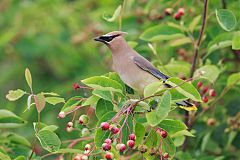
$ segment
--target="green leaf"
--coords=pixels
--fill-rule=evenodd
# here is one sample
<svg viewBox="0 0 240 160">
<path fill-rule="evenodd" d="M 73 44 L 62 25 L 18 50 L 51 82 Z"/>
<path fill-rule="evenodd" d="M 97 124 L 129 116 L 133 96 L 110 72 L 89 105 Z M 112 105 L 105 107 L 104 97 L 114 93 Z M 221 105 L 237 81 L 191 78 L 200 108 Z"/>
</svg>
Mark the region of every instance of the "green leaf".
<svg viewBox="0 0 240 160">
<path fill-rule="evenodd" d="M 240 50 L 240 32 L 236 32 L 236 33 L 233 38 L 232 43 L 232 49 L 236 50 Z"/>
<path fill-rule="evenodd" d="M 158 148 L 160 144 L 160 138 L 159 136 L 154 129 L 152 130 L 151 130 L 146 138 L 146 142 L 145 145 L 150 149 L 156 147 L 154 148 Z M 143 154 L 144 158 L 154 160 L 154 157 L 149 155 L 149 153 L 147 152 Z"/>
<path fill-rule="evenodd" d="M 7 99 L 11 101 L 14 101 L 20 98 L 25 94 L 26 94 L 26 92 L 20 89 L 16 89 L 18 90 L 10 90 L 8 94 L 6 96 Z"/>
<path fill-rule="evenodd" d="M 128 139 L 128 135 L 130 135 L 132 133 L 133 129 L 133 120 L 130 114 L 127 118 L 126 124 L 124 126 L 123 125 L 124 121 L 126 118 L 126 116 L 123 116 L 123 118 L 121 122 L 120 121 L 120 126 L 123 126 L 123 128 L 122 129 L 122 135 L 123 135 L 122 139 L 122 143 L 127 144 Z"/>
<path fill-rule="evenodd" d="M 144 88 L 144 97 L 148 97 L 153 95 L 163 89 L 164 89 L 164 87 L 163 83 L 159 81 L 160 82 L 155 82 L 148 85 Z"/>
<path fill-rule="evenodd" d="M 11 159 L 8 155 L 4 154 L 1 152 L 0 153 L 0 160 L 11 160 Z"/>
<path fill-rule="evenodd" d="M 92 94 L 99 97 L 100 98 L 104 99 L 108 101 L 112 101 L 112 95 L 110 91 L 108 91 L 96 90 L 98 89 L 94 90 L 93 89 Z"/>
<path fill-rule="evenodd" d="M 122 93 L 123 89 L 123 87 L 116 81 L 106 77 L 102 76 L 93 76 L 95 77 L 91 77 L 84 80 L 82 80 L 82 83 L 95 89 L 106 91 L 112 91 Z"/>
<path fill-rule="evenodd" d="M 30 71 L 27 67 L 25 70 L 25 78 L 28 84 L 28 85 L 32 91 L 32 79 Z"/>
<path fill-rule="evenodd" d="M 154 41 L 165 40 L 169 40 L 174 39 L 181 38 L 185 37 L 183 33 L 178 29 L 174 27 L 163 25 L 160 25 L 156 26 L 149 28 L 141 34 L 140 39 L 147 41 Z"/>
<path fill-rule="evenodd" d="M 52 96 L 59 96 L 59 94 L 52 92 L 41 92 L 45 95 Z"/>
<path fill-rule="evenodd" d="M 100 148 L 102 145 L 102 144 L 106 138 L 108 138 L 110 134 L 110 133 L 109 129 L 108 131 L 104 131 L 100 128 L 98 128 L 95 133 L 95 136 L 94 141 L 96 145 L 96 147 Z M 108 112 L 102 116 L 100 120 L 98 122 L 96 126 L 97 127 L 99 127 L 102 122 L 105 122 L 111 120 L 116 114 L 116 112 L 110 111 L 112 112 Z"/>
<path fill-rule="evenodd" d="M 121 12 L 122 8 L 122 7 L 123 6 L 119 5 L 112 16 L 113 17 L 106 17 L 104 14 L 103 17 L 106 21 L 111 22 L 115 21 L 119 16 Z"/>
<path fill-rule="evenodd" d="M 147 121 L 151 126 L 155 126 L 159 124 L 161 121 L 167 117 L 169 112 L 170 112 L 171 106 L 170 107 L 171 93 L 170 95 L 169 91 L 165 91 L 158 106 L 157 106 L 155 110 L 153 110 L 150 112 L 146 113 L 146 117 Z"/>
<path fill-rule="evenodd" d="M 192 40 L 188 37 L 183 37 L 181 38 L 175 39 L 169 42 L 169 46 L 173 47 L 182 46 L 183 45 L 192 43 Z"/>
<path fill-rule="evenodd" d="M 82 101 L 82 97 L 80 96 L 76 96 L 74 97 L 73 97 L 68 100 L 67 101 L 62 108 L 61 111 L 66 113 L 71 111 L 74 110 L 78 105 L 79 107 L 79 105 Z"/>
<path fill-rule="evenodd" d="M 227 86 L 238 85 L 240 85 L 240 72 L 236 73 L 234 73 L 229 76 L 227 82 Z"/>
<path fill-rule="evenodd" d="M 50 126 L 46 126 L 42 128 L 40 126 L 41 130 L 48 130 L 53 132 L 58 129 L 58 126 L 54 125 L 48 125 Z"/>
<path fill-rule="evenodd" d="M 89 97 L 83 102 L 82 106 L 86 106 L 90 105 L 95 106 L 98 101 L 100 98 L 97 96 L 93 95 Z"/>
<path fill-rule="evenodd" d="M 226 31 L 233 31 L 231 30 L 235 29 L 237 22 L 236 18 L 232 11 L 225 9 L 218 9 L 217 8 L 216 13 L 217 20 L 219 24 L 222 28 L 223 29 Z"/>
<path fill-rule="evenodd" d="M 29 147 L 31 146 L 30 142 L 24 137 L 14 133 L 9 133 L 7 136 L 7 137 L 10 141 L 11 143 L 15 144 L 19 144 Z"/>
<path fill-rule="evenodd" d="M 188 77 L 190 73 L 191 64 L 184 61 L 179 61 L 171 60 L 173 61 L 169 61 L 171 62 L 163 66 L 158 66 L 158 68 L 161 72 L 169 74 L 172 76 L 178 77 L 176 76 L 182 75 L 186 77 Z M 178 69 L 181 68 L 181 70 Z"/>
<path fill-rule="evenodd" d="M 203 138 L 201 145 L 201 151 L 204 151 L 208 143 L 209 139 L 211 135 L 211 132 L 208 132 Z"/>
<path fill-rule="evenodd" d="M 136 134 L 135 146 L 139 146 L 137 145 L 141 144 L 142 141 L 145 135 L 145 129 L 144 125 L 143 125 L 140 123 L 136 123 L 135 126 L 135 136 Z"/>
<path fill-rule="evenodd" d="M 24 156 L 19 156 L 14 159 L 15 160 L 26 160 L 28 159 Z"/>
<path fill-rule="evenodd" d="M 34 99 L 37 111 L 40 113 L 44 108 L 46 103 L 45 98 L 43 93 L 38 93 L 40 94 L 34 95 Z"/>
<path fill-rule="evenodd" d="M 176 147 L 171 137 L 169 136 L 171 135 L 167 136 L 168 137 L 161 139 L 163 140 L 162 149 L 163 153 L 167 152 L 167 154 L 168 152 L 170 157 L 174 157 L 176 152 Z"/>
<path fill-rule="evenodd" d="M 208 44 L 207 51 L 207 55 L 205 57 L 209 56 L 211 52 L 212 53 L 214 51 L 219 50 L 217 49 L 221 49 L 232 46 L 232 41 L 234 34 L 234 32 L 230 32 L 228 33 L 224 33 L 220 34 L 213 39 L 215 40 L 213 40 Z"/>
<path fill-rule="evenodd" d="M 185 136 L 180 136 L 178 137 L 177 137 L 173 140 L 174 144 L 176 147 L 180 147 L 182 144 L 183 146 L 183 144 L 185 140 Z"/>
<path fill-rule="evenodd" d="M 174 77 L 172 77 L 170 78 L 165 82 L 175 88 L 178 92 L 191 99 L 195 101 L 201 102 L 201 97 L 199 93 L 195 87 L 191 84 L 189 82 L 185 82 L 184 80 Z"/>
<path fill-rule="evenodd" d="M 59 103 L 64 103 L 65 101 L 65 99 L 60 97 L 46 97 L 45 100 L 46 102 L 51 104 L 54 105 L 58 104 Z"/>
<path fill-rule="evenodd" d="M 42 147 L 46 150 L 50 152 L 54 152 L 59 150 L 61 145 L 61 142 L 57 135 L 53 132 L 49 130 L 43 130 L 39 131 L 36 135 L 40 142 Z"/>
<path fill-rule="evenodd" d="M 0 128 L 16 128 L 21 126 L 27 123 L 26 122 L 26 121 L 19 117 L 13 113 L 7 110 L 0 110 Z"/>
<path fill-rule="evenodd" d="M 102 99 L 101 99 L 97 102 L 96 109 L 96 115 L 99 120 L 105 113 L 106 113 L 110 111 L 113 111 L 113 104 L 109 101 Z"/>
<path fill-rule="evenodd" d="M 159 126 L 165 130 L 170 134 L 171 134 L 175 133 L 179 131 L 186 130 L 187 128 L 187 127 L 182 121 L 178 120 L 168 119 L 166 119 L 162 121 L 159 125 Z"/>
<path fill-rule="evenodd" d="M 193 19 L 189 25 L 189 29 L 192 33 L 194 30 L 195 28 L 196 30 L 196 27 L 200 21 L 201 19 L 201 15 L 196 16 L 194 19 Z"/>
<path fill-rule="evenodd" d="M 212 83 L 214 83 L 218 77 L 220 73 L 220 70 L 214 65 L 207 65 L 203 66 L 195 71 L 194 74 L 194 78 L 199 77 L 200 73 L 203 73 L 202 77 L 201 75 L 200 78 L 204 78 L 208 80 Z"/>
<path fill-rule="evenodd" d="M 172 139 L 173 137 L 186 136 L 191 137 L 195 137 L 192 133 L 187 130 L 183 130 L 179 131 L 171 135 Z"/>
</svg>

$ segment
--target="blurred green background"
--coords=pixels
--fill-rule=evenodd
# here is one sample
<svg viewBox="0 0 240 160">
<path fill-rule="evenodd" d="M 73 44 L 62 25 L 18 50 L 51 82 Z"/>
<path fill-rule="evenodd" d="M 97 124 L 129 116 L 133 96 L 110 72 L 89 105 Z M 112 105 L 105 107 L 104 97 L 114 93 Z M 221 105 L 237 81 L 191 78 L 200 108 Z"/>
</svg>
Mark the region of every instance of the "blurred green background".
<svg viewBox="0 0 240 160">
<path fill-rule="evenodd" d="M 35 93 L 42 92 L 55 92 L 67 99 L 74 95 L 83 94 L 79 91 L 74 91 L 72 87 L 73 83 L 78 82 L 82 79 L 96 75 L 100 75 L 111 71 L 111 55 L 108 49 L 104 46 L 93 41 L 94 37 L 114 30 L 118 30 L 118 22 L 108 22 L 103 19 L 103 16 L 111 16 L 117 7 L 122 4 L 122 0 L 0 0 L 0 104 L 0 108 L 8 109 L 21 116 L 29 122 L 27 126 L 14 130 L 29 138 L 33 136 L 32 122 L 37 120 L 37 115 L 33 107 L 30 111 L 24 112 L 27 106 L 27 97 L 15 102 L 10 102 L 6 100 L 5 96 L 10 89 L 28 89 L 24 76 L 24 72 L 25 68 L 29 68 L 32 74 L 33 80 L 33 88 Z M 183 19 L 184 24 L 187 25 L 192 21 L 192 17 L 202 14 L 202 0 L 193 1 L 189 0 L 178 1 L 160 0 L 127 0 L 122 22 L 122 30 L 128 32 L 127 40 L 136 42 L 137 46 L 134 48 L 157 65 L 169 63 L 170 59 L 182 60 L 178 53 L 179 48 L 184 48 L 187 53 L 186 62 L 191 62 L 193 48 L 190 44 L 179 47 L 169 47 L 168 42 L 160 42 L 157 47 L 158 55 L 154 55 L 149 48 L 146 42 L 139 40 L 139 35 L 147 28 L 156 24 L 179 23 L 171 17 L 161 18 L 161 14 L 166 7 L 185 7 L 187 14 Z M 209 6 L 209 18 L 206 31 L 207 37 L 204 39 L 201 52 L 205 52 L 208 42 L 215 38 L 219 34 L 224 32 L 218 25 L 214 16 L 214 9 L 223 7 L 220 0 L 211 0 Z M 215 65 L 224 58 L 230 60 L 225 62 L 226 73 L 231 73 L 239 71 L 239 61 L 234 62 L 230 61 L 240 54 L 233 54 L 230 48 L 219 50 L 217 54 L 212 54 L 209 58 Z M 222 124 L 226 125 L 228 115 L 234 116 L 240 110 L 239 99 L 239 90 L 233 90 L 227 94 L 221 105 L 231 104 L 235 110 L 221 111 L 214 116 L 221 120 L 223 114 L 228 114 L 223 120 Z M 59 124 L 65 125 L 68 119 L 61 120 L 57 119 L 57 115 L 62 105 L 52 106 L 49 103 L 42 114 L 42 122 L 49 124 Z M 228 8 L 234 11 L 239 20 L 240 15 L 239 8 L 240 2 L 236 0 L 228 0 Z M 72 138 L 78 134 L 69 135 L 65 131 L 63 134 L 64 126 L 58 132 L 62 140 Z M 228 75 L 226 74 L 220 78 L 217 88 L 220 92 Z M 206 122 L 203 117 L 197 125 L 198 131 L 202 131 L 204 126 L 201 124 Z M 220 149 L 225 142 L 220 137 Z M 223 131 L 226 126 L 221 126 L 219 130 Z M 197 39 L 198 31 L 193 34 Z M 202 136 L 207 132 L 201 132 Z M 157 60 L 161 59 L 161 63 Z"/>
</svg>

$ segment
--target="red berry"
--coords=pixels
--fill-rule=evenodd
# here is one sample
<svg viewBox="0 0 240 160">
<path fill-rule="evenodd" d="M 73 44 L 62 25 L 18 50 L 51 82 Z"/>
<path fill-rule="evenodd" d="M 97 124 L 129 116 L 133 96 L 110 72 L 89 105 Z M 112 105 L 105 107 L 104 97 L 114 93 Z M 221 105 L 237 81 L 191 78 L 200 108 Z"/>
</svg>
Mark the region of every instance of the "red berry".
<svg viewBox="0 0 240 160">
<path fill-rule="evenodd" d="M 209 96 L 214 97 L 216 96 L 216 91 L 214 89 L 210 89 L 209 92 Z"/>
<path fill-rule="evenodd" d="M 201 88 L 203 84 L 202 82 L 198 82 L 197 85 L 198 88 Z"/>
<path fill-rule="evenodd" d="M 107 143 L 104 143 L 103 142 L 102 147 L 104 151 L 109 151 L 111 149 L 111 145 Z"/>
<path fill-rule="evenodd" d="M 173 10 L 172 8 L 166 8 L 164 11 L 165 14 L 167 15 L 171 15 Z"/>
<path fill-rule="evenodd" d="M 65 117 L 65 113 L 61 111 L 58 115 L 58 118 L 62 118 L 61 119 Z"/>
<path fill-rule="evenodd" d="M 130 139 L 128 140 L 132 140 L 135 141 L 136 137 L 136 135 L 134 134 L 130 134 L 128 138 Z"/>
<path fill-rule="evenodd" d="M 114 127 L 111 127 L 111 131 L 113 134 L 117 134 L 119 131 L 119 130 L 116 126 L 112 126 Z"/>
<path fill-rule="evenodd" d="M 74 83 L 73 85 L 73 89 L 77 90 L 78 89 L 81 87 L 77 84 L 79 83 Z"/>
<path fill-rule="evenodd" d="M 208 91 L 209 87 L 207 86 L 205 86 L 202 90 L 202 91 L 204 94 Z"/>
<path fill-rule="evenodd" d="M 162 138 L 166 138 L 168 134 L 167 133 L 165 130 L 162 130 L 160 133 L 162 137 Z"/>
<path fill-rule="evenodd" d="M 109 152 L 107 152 L 105 156 L 106 159 L 108 160 L 112 160 L 114 157 L 113 153 Z"/>
<path fill-rule="evenodd" d="M 111 144 L 112 142 L 112 140 L 108 138 L 108 140 L 107 138 L 104 142 L 108 144 Z"/>
<path fill-rule="evenodd" d="M 69 128 L 73 127 L 73 122 L 68 122 L 67 125 L 68 129 Z"/>
<path fill-rule="evenodd" d="M 179 13 L 175 13 L 174 16 L 175 20 L 180 20 L 181 19 L 181 15 Z"/>
<path fill-rule="evenodd" d="M 120 144 L 120 152 L 122 152 L 126 149 L 126 145 L 124 144 Z"/>
<path fill-rule="evenodd" d="M 184 8 L 179 8 L 177 13 L 181 16 L 183 16 L 185 12 Z"/>
<path fill-rule="evenodd" d="M 207 103 L 208 101 L 208 97 L 207 96 L 203 96 L 202 100 L 203 100 L 204 103 Z"/>
<path fill-rule="evenodd" d="M 136 143 L 132 140 L 128 140 L 127 142 L 127 146 L 131 148 L 133 148 L 135 144 Z"/>
<path fill-rule="evenodd" d="M 110 126 L 109 123 L 105 122 L 102 122 L 100 126 L 101 126 L 102 130 L 108 130 Z"/>
<path fill-rule="evenodd" d="M 163 158 L 167 159 L 168 157 L 169 159 L 169 155 L 166 151 L 166 153 L 164 153 Z"/>
</svg>

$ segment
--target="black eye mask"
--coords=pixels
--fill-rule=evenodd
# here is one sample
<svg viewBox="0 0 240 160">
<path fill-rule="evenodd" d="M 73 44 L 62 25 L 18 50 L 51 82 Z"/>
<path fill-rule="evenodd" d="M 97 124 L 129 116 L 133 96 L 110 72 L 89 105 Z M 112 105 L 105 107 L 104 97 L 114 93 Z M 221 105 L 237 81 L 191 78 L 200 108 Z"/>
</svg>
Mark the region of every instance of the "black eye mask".
<svg viewBox="0 0 240 160">
<path fill-rule="evenodd" d="M 99 39 L 106 41 L 104 42 L 109 42 L 113 40 L 115 38 L 121 35 L 119 35 L 118 33 L 118 35 L 106 36 L 100 36 Z"/>
</svg>

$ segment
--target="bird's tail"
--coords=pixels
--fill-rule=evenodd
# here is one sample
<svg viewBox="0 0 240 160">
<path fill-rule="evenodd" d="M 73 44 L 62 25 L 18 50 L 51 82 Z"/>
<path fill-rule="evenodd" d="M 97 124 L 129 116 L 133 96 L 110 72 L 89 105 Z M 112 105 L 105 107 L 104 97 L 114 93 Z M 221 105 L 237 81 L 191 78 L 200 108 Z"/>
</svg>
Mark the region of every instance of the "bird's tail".
<svg viewBox="0 0 240 160">
<path fill-rule="evenodd" d="M 197 110 L 197 109 L 196 105 L 191 103 L 186 100 L 184 100 L 180 102 L 176 102 L 177 105 L 181 108 L 188 111 L 193 111 Z"/>
</svg>

